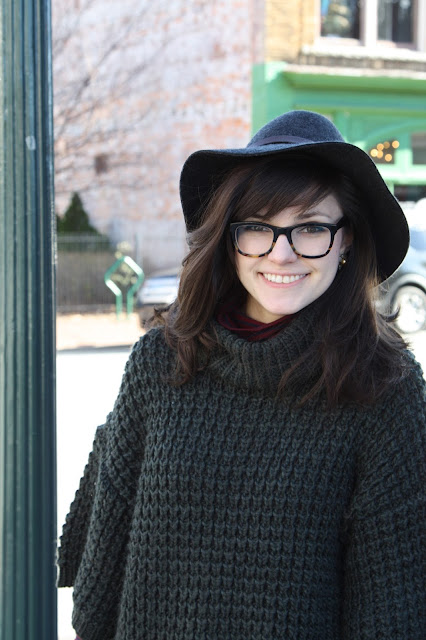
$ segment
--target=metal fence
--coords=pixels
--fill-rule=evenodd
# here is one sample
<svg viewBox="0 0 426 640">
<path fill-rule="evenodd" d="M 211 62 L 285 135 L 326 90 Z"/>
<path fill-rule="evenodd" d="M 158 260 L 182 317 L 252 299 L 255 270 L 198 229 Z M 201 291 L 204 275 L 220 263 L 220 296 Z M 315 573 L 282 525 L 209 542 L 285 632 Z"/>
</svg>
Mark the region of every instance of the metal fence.
<svg viewBox="0 0 426 640">
<path fill-rule="evenodd" d="M 67 312 L 87 310 L 102 307 L 113 307 L 115 300 L 114 296 L 104 283 L 104 274 L 116 259 L 116 251 L 105 237 L 91 234 L 58 234 L 57 283 L 57 307 L 59 312 Z"/>
<path fill-rule="evenodd" d="M 154 235 L 148 232 L 139 238 L 135 236 L 131 242 L 124 242 L 114 247 L 106 237 L 93 234 L 82 234 L 78 233 L 58 234 L 57 239 L 58 254 L 57 259 L 57 312 L 68 313 L 115 308 L 115 296 L 105 284 L 104 279 L 105 273 L 123 253 L 132 258 L 143 269 L 145 277 L 158 270 L 175 269 L 179 266 L 186 251 L 185 238 L 170 234 Z"/>
</svg>

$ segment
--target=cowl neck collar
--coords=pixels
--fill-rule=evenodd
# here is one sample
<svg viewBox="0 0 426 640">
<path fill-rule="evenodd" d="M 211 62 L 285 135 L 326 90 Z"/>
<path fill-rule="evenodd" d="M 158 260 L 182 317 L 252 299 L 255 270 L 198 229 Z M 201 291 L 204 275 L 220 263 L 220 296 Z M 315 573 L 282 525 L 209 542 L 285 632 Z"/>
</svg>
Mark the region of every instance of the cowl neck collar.
<svg viewBox="0 0 426 640">
<path fill-rule="evenodd" d="M 270 396 L 276 396 L 279 383 L 284 373 L 318 338 L 315 329 L 320 312 L 318 305 L 314 303 L 299 313 L 276 335 L 265 341 L 259 342 L 249 342 L 243 338 L 239 337 L 218 323 L 214 318 L 211 322 L 211 327 L 217 339 L 218 348 L 214 350 L 209 363 L 207 369 L 214 377 L 221 380 L 228 386 L 243 388 Z M 288 392 L 292 395 L 301 393 L 303 395 L 318 377 L 319 373 L 306 365 L 299 369 L 286 389 L 284 395 Z"/>
</svg>

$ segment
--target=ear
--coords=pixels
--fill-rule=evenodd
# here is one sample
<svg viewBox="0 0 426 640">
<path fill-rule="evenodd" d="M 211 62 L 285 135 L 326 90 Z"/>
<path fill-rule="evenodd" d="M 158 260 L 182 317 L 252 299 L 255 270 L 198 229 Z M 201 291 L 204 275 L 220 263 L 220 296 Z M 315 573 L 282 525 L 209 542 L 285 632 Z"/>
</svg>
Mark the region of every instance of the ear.
<svg viewBox="0 0 426 640">
<path fill-rule="evenodd" d="M 353 240 L 353 232 L 349 228 L 345 227 L 343 229 L 343 237 L 341 247 L 341 253 L 346 253 L 351 247 Z"/>
</svg>

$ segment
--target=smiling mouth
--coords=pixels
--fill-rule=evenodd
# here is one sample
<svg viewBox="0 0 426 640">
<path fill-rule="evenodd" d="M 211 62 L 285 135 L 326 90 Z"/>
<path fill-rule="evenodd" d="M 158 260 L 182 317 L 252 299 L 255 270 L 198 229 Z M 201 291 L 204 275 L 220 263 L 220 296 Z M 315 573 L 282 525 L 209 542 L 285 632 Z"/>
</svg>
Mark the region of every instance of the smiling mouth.
<svg viewBox="0 0 426 640">
<path fill-rule="evenodd" d="M 304 278 L 309 274 L 289 275 L 280 275 L 276 274 L 262 273 L 263 277 L 270 282 L 288 284 L 299 280 Z"/>
</svg>

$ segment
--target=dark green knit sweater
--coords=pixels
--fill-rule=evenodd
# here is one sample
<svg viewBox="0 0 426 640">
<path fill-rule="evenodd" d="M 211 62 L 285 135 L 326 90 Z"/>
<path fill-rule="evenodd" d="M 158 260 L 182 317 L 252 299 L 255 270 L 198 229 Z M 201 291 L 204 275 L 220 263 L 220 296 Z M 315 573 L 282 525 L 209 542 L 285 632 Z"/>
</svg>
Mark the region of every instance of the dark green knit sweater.
<svg viewBox="0 0 426 640">
<path fill-rule="evenodd" d="M 220 343 L 207 369 L 181 388 L 174 388 L 165 380 L 174 370 L 174 355 L 165 344 L 162 329 L 151 330 L 135 347 L 127 365 L 119 396 L 105 426 L 98 429 L 93 451 L 62 534 L 59 586 L 74 585 L 74 627 L 83 640 L 423 640 L 426 627 L 424 577 L 421 570 L 421 545 L 425 415 L 424 381 L 416 363 L 403 382 L 373 409 L 350 405 L 327 412 L 320 398 L 298 410 L 294 403 L 312 382 L 303 378 L 289 386 L 280 402 L 274 396 L 281 374 L 312 338 L 314 330 L 308 314 L 302 313 L 284 331 L 266 342 L 248 343 L 216 325 Z"/>
</svg>

